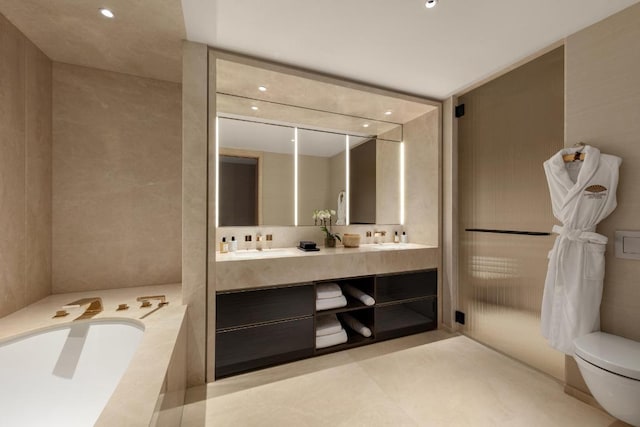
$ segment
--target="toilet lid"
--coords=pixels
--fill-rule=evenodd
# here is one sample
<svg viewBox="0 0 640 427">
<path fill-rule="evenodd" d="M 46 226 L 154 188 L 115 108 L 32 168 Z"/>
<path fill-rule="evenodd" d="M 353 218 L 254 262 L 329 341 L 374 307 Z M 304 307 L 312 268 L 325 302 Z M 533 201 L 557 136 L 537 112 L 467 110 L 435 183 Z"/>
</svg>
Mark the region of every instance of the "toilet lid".
<svg viewBox="0 0 640 427">
<path fill-rule="evenodd" d="M 617 374 L 638 380 L 640 380 L 640 342 L 601 332 L 596 332 L 578 338 L 574 341 L 575 349 L 575 354 L 588 362 L 601 368 Z"/>
</svg>

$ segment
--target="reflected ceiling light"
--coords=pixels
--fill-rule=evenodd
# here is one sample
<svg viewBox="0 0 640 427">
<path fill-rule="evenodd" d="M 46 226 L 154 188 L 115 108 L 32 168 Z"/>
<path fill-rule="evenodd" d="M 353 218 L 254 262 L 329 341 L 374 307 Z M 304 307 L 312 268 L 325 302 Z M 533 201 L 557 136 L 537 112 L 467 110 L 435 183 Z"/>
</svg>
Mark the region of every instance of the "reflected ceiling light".
<svg viewBox="0 0 640 427">
<path fill-rule="evenodd" d="M 259 108 L 256 106 L 251 106 L 251 109 L 255 111 L 257 111 Z"/>
<path fill-rule="evenodd" d="M 100 11 L 100 13 L 105 17 L 110 18 L 114 18 L 114 13 L 110 10 L 106 8 L 102 8 L 98 10 Z"/>
<path fill-rule="evenodd" d="M 370 124 L 366 123 L 362 125 L 364 128 L 368 128 L 370 126 L 368 125 Z"/>
<path fill-rule="evenodd" d="M 384 113 L 384 114 L 388 116 L 392 114 L 392 111 L 389 110 Z"/>
<path fill-rule="evenodd" d="M 260 86 L 259 85 L 258 90 L 262 92 L 266 92 L 267 90 L 268 89 L 264 86 Z"/>
<path fill-rule="evenodd" d="M 428 8 L 432 8 L 436 6 L 438 2 L 438 0 L 426 0 L 425 6 Z"/>
</svg>

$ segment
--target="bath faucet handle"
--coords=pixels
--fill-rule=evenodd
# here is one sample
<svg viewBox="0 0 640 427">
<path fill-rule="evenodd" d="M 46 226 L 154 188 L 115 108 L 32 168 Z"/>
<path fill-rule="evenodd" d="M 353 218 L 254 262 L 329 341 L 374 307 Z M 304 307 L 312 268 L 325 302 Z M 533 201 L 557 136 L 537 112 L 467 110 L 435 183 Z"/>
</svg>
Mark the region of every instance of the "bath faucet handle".
<svg viewBox="0 0 640 427">
<path fill-rule="evenodd" d="M 141 302 L 142 302 L 141 307 L 142 308 L 148 307 L 152 306 L 150 300 L 154 300 L 155 299 L 159 300 L 159 302 L 158 306 L 160 307 L 166 305 L 170 304 L 169 303 L 166 299 L 166 295 L 153 295 L 151 296 L 141 296 L 136 298 L 136 301 Z"/>
</svg>

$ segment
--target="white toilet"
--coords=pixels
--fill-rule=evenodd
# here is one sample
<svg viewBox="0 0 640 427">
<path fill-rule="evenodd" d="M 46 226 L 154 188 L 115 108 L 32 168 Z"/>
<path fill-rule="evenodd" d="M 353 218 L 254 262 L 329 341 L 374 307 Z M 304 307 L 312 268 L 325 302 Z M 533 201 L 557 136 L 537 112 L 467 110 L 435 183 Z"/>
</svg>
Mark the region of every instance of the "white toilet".
<svg viewBox="0 0 640 427">
<path fill-rule="evenodd" d="M 578 338 L 574 341 L 575 349 L 574 358 L 590 391 L 601 406 L 613 416 L 634 426 L 640 426 L 640 342 L 601 332 L 596 332 Z"/>
</svg>

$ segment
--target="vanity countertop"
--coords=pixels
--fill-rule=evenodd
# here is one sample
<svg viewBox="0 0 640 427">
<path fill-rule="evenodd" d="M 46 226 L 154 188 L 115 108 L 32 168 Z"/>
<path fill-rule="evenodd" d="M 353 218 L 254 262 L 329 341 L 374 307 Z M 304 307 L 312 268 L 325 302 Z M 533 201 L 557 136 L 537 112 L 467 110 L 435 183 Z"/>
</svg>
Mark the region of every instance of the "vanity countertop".
<svg viewBox="0 0 640 427">
<path fill-rule="evenodd" d="M 273 286 L 286 284 L 307 283 L 312 281 L 380 274 L 435 268 L 439 266 L 439 247 L 414 243 L 387 243 L 383 244 L 364 244 L 357 248 L 323 248 L 315 252 L 306 252 L 296 248 L 277 248 L 260 251 L 252 250 L 241 250 L 231 253 L 216 253 L 216 291 L 225 291 Z"/>
<path fill-rule="evenodd" d="M 279 258 L 310 257 L 317 257 L 347 254 L 372 253 L 394 251 L 399 251 L 419 249 L 434 248 L 435 247 L 413 243 L 385 243 L 383 244 L 363 244 L 356 248 L 349 248 L 342 246 L 331 248 L 319 247 L 320 251 L 304 251 L 296 247 L 265 249 L 259 251 L 255 249 L 244 250 L 240 250 L 224 253 L 216 252 L 216 262 L 242 261 Z"/>
</svg>

